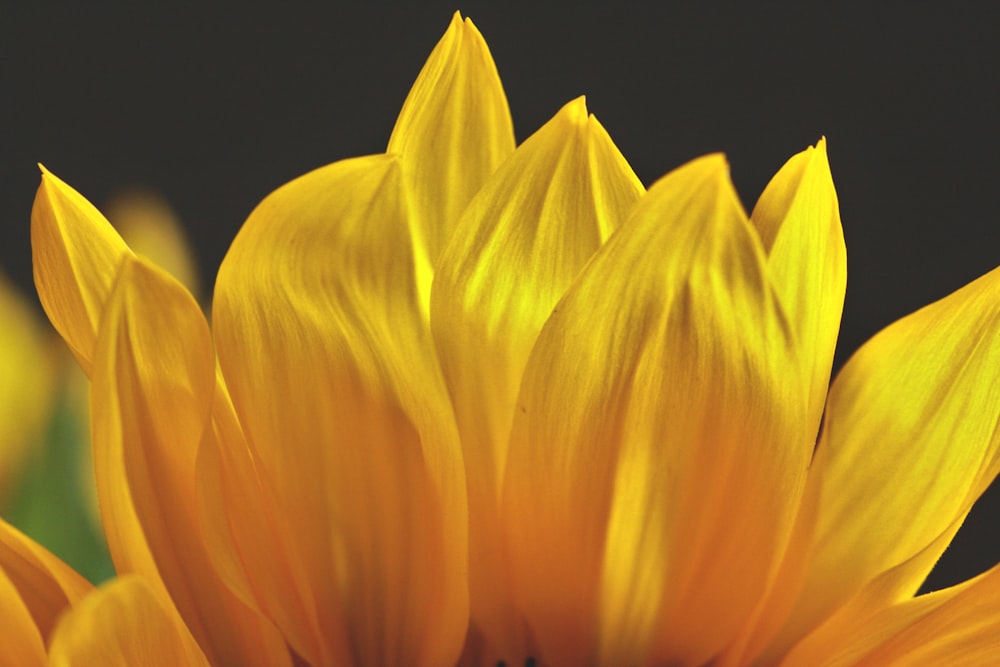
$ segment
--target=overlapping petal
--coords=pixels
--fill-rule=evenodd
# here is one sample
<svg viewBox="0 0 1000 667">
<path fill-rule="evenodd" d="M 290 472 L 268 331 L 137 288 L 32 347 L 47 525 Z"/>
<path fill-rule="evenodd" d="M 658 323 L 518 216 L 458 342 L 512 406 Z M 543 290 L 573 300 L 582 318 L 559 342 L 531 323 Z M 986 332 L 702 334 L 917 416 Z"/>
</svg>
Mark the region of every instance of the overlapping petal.
<svg viewBox="0 0 1000 667">
<path fill-rule="evenodd" d="M 126 322 L 148 326 L 161 305 L 178 307 L 188 325 L 173 332 L 187 334 L 200 326 L 207 336 L 204 318 L 188 293 L 162 275 L 156 291 L 169 296 L 166 305 L 141 299 L 142 286 L 122 284 L 119 268 L 134 257 L 104 217 L 77 192 L 45 170 L 32 214 L 32 244 L 38 290 L 48 315 L 89 375 L 92 371 L 99 322 L 105 322 L 105 369 L 99 390 L 93 390 L 95 455 L 103 495 L 116 499 L 101 509 L 116 561 L 124 571 L 138 571 L 163 595 L 178 595 L 178 608 L 217 665 L 234 658 L 238 664 L 288 660 L 267 622 L 233 598 L 216 574 L 201 542 L 193 494 L 196 456 L 200 437 L 194 431 L 204 428 L 208 406 L 181 403 L 177 424 L 162 418 L 178 401 L 167 401 L 161 415 L 159 404 L 141 391 L 164 388 L 172 379 L 148 374 L 151 369 L 177 374 L 182 391 L 192 372 L 211 375 L 214 364 L 210 338 L 190 349 L 201 368 L 184 367 L 192 356 L 163 357 L 156 335 L 146 335 L 138 364 Z M 146 307 L 129 311 L 119 304 L 112 324 L 106 312 L 115 285 L 135 303 Z M 194 580 L 211 593 L 201 596 L 181 593 Z M 147 279 L 157 273 L 146 263 L 127 269 Z M 148 485 L 149 462 L 154 461 L 156 485 Z M 168 337 L 175 323 L 167 321 L 158 334 Z M 141 480 L 141 500 L 134 498 L 136 476 Z M 124 459 L 123 439 L 128 438 L 130 460 Z M 188 420 L 183 408 L 196 411 L 198 418 Z M 193 537 L 195 548 L 177 550 Z M 132 373 L 117 374 L 119 362 Z M 134 319 L 137 312 L 149 313 L 149 319 Z M 214 396 L 211 384 L 200 398 Z M 134 418 L 122 424 L 122 410 Z M 185 433 L 170 432 L 176 427 Z"/>
<path fill-rule="evenodd" d="M 513 127 L 505 95 L 492 57 L 482 36 L 472 22 L 456 12 L 448 29 L 427 60 L 404 103 L 389 141 L 387 151 L 401 156 L 404 178 L 414 204 L 409 224 L 412 234 L 420 298 L 425 313 L 434 267 L 465 207 L 490 175 L 514 149 Z"/>
<path fill-rule="evenodd" d="M 92 588 L 91 584 L 47 550 L 4 521 L 0 519 L 0 569 L 5 575 L 43 638 L 48 637 L 59 614 L 69 605 L 83 598 Z"/>
<path fill-rule="evenodd" d="M 796 636 L 866 589 L 873 605 L 897 602 L 914 594 L 974 503 L 1000 470 L 1000 388 L 994 380 L 1000 361 L 1000 277 L 999 268 L 941 300 L 903 318 L 876 335 L 850 359 L 831 387 L 824 428 L 808 483 L 818 486 L 820 495 L 813 552 L 806 582 L 784 636 Z"/>
<path fill-rule="evenodd" d="M 556 303 L 583 266 L 623 220 L 644 189 L 599 122 L 588 114 L 582 97 L 564 107 L 553 119 L 526 141 L 486 184 L 464 213 L 440 261 L 432 292 L 431 323 L 462 438 L 470 502 L 470 581 L 473 620 L 489 645 L 483 663 L 524 654 L 523 638 L 518 638 L 518 622 L 510 606 L 502 528 L 499 522 L 500 494 L 511 422 L 523 370 L 536 336 Z"/>
<path fill-rule="evenodd" d="M 796 335 L 801 371 L 807 374 L 811 428 L 817 432 L 825 403 L 839 328 L 846 286 L 846 255 L 837 197 L 829 168 L 825 139 L 821 139 L 815 148 L 811 147 L 791 158 L 773 178 L 759 199 L 751 215 L 751 221 L 759 232 L 768 257 L 769 270 Z"/>
<path fill-rule="evenodd" d="M 193 667 L 206 667 L 210 665 L 174 609 L 157 595 L 137 576 L 115 579 L 94 592 L 60 620 L 52 639 L 49 663 L 52 667 Z"/>
<path fill-rule="evenodd" d="M 443 665 L 457 658 L 467 618 L 465 489 L 462 459 L 453 418 L 429 333 L 419 309 L 404 182 L 398 157 L 374 156 L 334 163 L 293 181 L 266 198 L 249 217 L 222 265 L 217 283 L 214 316 L 220 362 L 248 442 L 259 457 L 259 468 L 274 493 L 274 504 L 294 541 L 290 555 L 308 579 L 314 607 L 290 610 L 261 586 L 272 572 L 247 572 L 262 604 L 303 657 L 315 664 Z"/>
<path fill-rule="evenodd" d="M 846 256 L 836 193 L 827 161 L 825 138 L 817 144 L 792 157 L 771 180 L 754 208 L 751 219 L 768 254 L 768 270 L 794 331 L 798 366 L 787 371 L 801 373 L 808 398 L 807 431 L 817 434 L 825 404 L 846 286 Z M 819 497 L 818 488 L 810 488 L 803 498 L 793 537 L 783 558 L 781 568 L 739 637 L 719 659 L 719 667 L 730 667 L 761 651 L 780 629 L 800 592 L 813 544 L 813 532 Z"/>
<path fill-rule="evenodd" d="M 957 586 L 879 608 L 880 600 L 870 599 L 863 602 L 875 605 L 866 611 L 861 605 L 843 609 L 792 651 L 782 663 L 782 667 L 881 667 L 886 666 L 931 667 L 948 664 L 976 667 L 994 665 L 1000 648 L 1000 565 L 986 573 Z"/>
<path fill-rule="evenodd" d="M 137 573 L 94 591 L 58 560 L 0 522 L 0 640 L 19 664 L 41 664 L 51 634 L 51 664 L 382 665 L 515 664 L 532 655 L 545 664 L 820 664 L 992 664 L 1000 620 L 998 570 L 939 594 L 909 599 L 1000 467 L 1000 391 L 991 371 L 1000 366 L 1000 269 L 880 333 L 851 360 L 825 399 L 845 287 L 845 247 L 824 142 L 792 158 L 772 180 L 748 220 L 716 155 L 670 173 L 647 193 L 581 100 L 573 102 L 515 152 L 510 115 L 490 53 L 476 27 L 456 14 L 406 99 L 385 154 L 334 163 L 279 188 L 253 212 L 225 260 L 216 289 L 218 366 L 208 326 L 190 295 L 165 274 L 131 252 L 87 200 L 44 170 L 31 223 L 36 280 L 45 310 L 93 381 L 95 455 L 105 523 L 118 570 Z M 815 436 L 825 408 L 826 422 L 814 457 Z"/>
<path fill-rule="evenodd" d="M 786 541 L 813 444 L 803 433 L 804 413 L 800 376 L 787 370 L 796 363 L 792 333 L 769 282 L 763 249 L 740 207 L 721 157 L 711 156 L 677 169 L 652 187 L 625 224 L 591 262 L 546 323 L 528 363 L 515 417 L 505 487 L 516 591 L 540 643 L 544 660 L 553 664 L 628 664 L 650 660 L 694 665 L 709 659 L 733 634 L 752 609 L 771 572 L 776 546 Z"/>
<path fill-rule="evenodd" d="M 174 279 L 142 259 L 125 258 L 103 318 L 93 362 L 92 410 L 95 469 L 104 525 L 118 573 L 137 572 L 179 610 L 213 665 L 277 665 L 290 663 L 287 651 L 275 628 L 233 596 L 217 577 L 201 536 L 196 509 L 195 466 L 198 448 L 209 423 L 215 380 L 214 352 L 208 325 L 193 298 Z"/>
<path fill-rule="evenodd" d="M 46 663 L 46 649 L 42 637 L 27 607 L 21 598 L 17 589 L 1 567 L 0 569 L 0 643 L 3 647 L 3 659 L 8 664 L 29 667 L 43 667 Z"/>
</svg>

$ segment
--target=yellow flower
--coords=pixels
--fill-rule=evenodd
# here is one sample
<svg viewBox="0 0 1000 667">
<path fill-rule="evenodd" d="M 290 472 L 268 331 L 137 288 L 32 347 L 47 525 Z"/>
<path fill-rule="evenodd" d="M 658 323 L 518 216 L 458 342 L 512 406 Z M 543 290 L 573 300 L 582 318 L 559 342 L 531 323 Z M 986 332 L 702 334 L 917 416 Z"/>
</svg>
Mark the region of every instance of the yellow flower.
<svg viewBox="0 0 1000 667">
<path fill-rule="evenodd" d="M 788 161 L 746 216 L 719 155 L 702 158 L 669 173 L 646 192 L 581 98 L 568 104 L 515 151 L 505 98 L 484 41 L 471 23 L 456 16 L 405 101 L 386 154 L 339 161 L 286 184 L 256 207 L 230 249 L 217 278 L 211 331 L 191 295 L 165 273 L 132 253 L 87 200 L 45 172 L 31 220 L 36 280 L 47 313 L 91 379 L 95 465 L 104 524 L 120 578 L 93 593 L 57 586 L 50 558 L 26 565 L 10 554 L 38 548 L 8 530 L 0 532 L 0 627 L 28 664 L 50 664 L 243 665 L 772 665 L 995 664 L 1000 630 L 1000 568 L 945 592 L 912 596 L 998 468 L 1000 274 L 996 271 L 884 330 L 853 357 L 826 395 L 845 286 L 845 258 L 838 208 L 823 141 Z M 17 563 L 58 594 L 40 603 L 10 569 Z"/>
<path fill-rule="evenodd" d="M 0 508 L 9 498 L 9 494 L 30 454 L 42 441 L 54 398 L 54 351 L 50 344 L 51 331 L 44 331 L 37 320 L 35 312 L 3 275 L 0 275 L 0 399 Z"/>
</svg>

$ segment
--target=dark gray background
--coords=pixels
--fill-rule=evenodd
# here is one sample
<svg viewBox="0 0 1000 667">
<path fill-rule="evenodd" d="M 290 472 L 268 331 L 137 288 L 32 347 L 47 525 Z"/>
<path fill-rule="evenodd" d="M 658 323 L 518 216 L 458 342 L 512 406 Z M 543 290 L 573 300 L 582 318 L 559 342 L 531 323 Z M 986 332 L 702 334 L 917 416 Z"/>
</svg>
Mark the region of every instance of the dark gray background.
<svg viewBox="0 0 1000 667">
<path fill-rule="evenodd" d="M 1000 52 L 991 3 L 970 6 L 910 3 L 838 6 L 700 3 L 560 8 L 470 1 L 461 8 L 478 24 L 490 44 L 508 94 L 520 141 L 567 101 L 581 93 L 647 185 L 673 167 L 708 151 L 727 152 L 736 184 L 748 209 L 773 172 L 791 155 L 825 135 L 840 198 L 849 255 L 849 286 L 838 363 L 879 328 L 1000 264 L 1000 238 L 994 206 Z M 30 289 L 29 213 L 41 161 L 100 207 L 112 192 L 128 184 L 153 188 L 166 196 L 188 226 L 205 276 L 212 276 L 236 230 L 253 206 L 269 191 L 298 174 L 339 158 L 381 151 L 410 84 L 456 6 L 428 3 L 410 8 L 305 5 L 181 11 L 41 8 L 0 13 L 0 267 Z M 1000 489 L 995 489 L 967 523 L 935 574 L 932 588 L 959 580 L 1000 561 Z"/>
</svg>

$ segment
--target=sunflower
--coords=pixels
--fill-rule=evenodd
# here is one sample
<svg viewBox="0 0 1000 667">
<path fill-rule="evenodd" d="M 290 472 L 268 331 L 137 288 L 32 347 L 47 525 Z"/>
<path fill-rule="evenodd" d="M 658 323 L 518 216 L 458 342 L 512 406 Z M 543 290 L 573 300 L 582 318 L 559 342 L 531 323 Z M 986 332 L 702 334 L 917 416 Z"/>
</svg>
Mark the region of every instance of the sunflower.
<svg viewBox="0 0 1000 667">
<path fill-rule="evenodd" d="M 724 157 L 706 156 L 674 170 L 645 190 L 582 98 L 572 101 L 515 150 L 510 116 L 495 67 L 476 27 L 456 15 L 407 97 L 385 153 L 336 162 L 283 185 L 257 206 L 234 241 L 216 279 L 211 328 L 189 292 L 149 261 L 133 254 L 94 207 L 54 175 L 44 171 L 31 221 L 36 283 L 46 312 L 90 378 L 95 468 L 103 521 L 119 578 L 94 591 L 49 554 L 6 526 L 0 533 L 0 633 L 20 664 L 505 666 L 995 664 L 1000 650 L 1000 568 L 951 589 L 913 597 L 974 502 L 997 474 L 1000 402 L 1000 273 L 995 271 L 882 331 L 829 383 L 846 282 L 843 236 L 824 140 L 788 160 L 747 215 L 733 189 Z"/>
</svg>

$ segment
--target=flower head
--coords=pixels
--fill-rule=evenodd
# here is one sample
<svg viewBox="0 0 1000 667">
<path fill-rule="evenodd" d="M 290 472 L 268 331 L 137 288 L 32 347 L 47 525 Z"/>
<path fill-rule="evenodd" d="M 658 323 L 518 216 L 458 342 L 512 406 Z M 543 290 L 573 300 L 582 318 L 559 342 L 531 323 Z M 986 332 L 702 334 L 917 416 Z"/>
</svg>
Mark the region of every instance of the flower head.
<svg viewBox="0 0 1000 667">
<path fill-rule="evenodd" d="M 473 25 L 457 15 L 410 91 L 385 153 L 337 162 L 300 177 L 271 194 L 251 213 L 218 272 L 211 330 L 194 300 L 179 283 L 131 251 L 85 198 L 45 171 L 31 222 L 36 280 L 47 313 L 91 379 L 95 466 L 105 528 L 120 579 L 91 593 L 58 583 L 69 577 L 41 555 L 28 569 L 57 592 L 49 606 L 19 603 L 32 589 L 0 578 L 0 602 L 36 665 L 48 655 L 53 664 L 368 665 L 559 665 L 936 664 L 959 651 L 969 665 L 995 660 L 1000 569 L 953 589 L 913 599 L 913 594 L 998 468 L 998 272 L 887 328 L 853 357 L 827 393 L 846 280 L 843 238 L 824 140 L 792 158 L 775 176 L 748 217 L 738 201 L 721 155 L 694 160 L 645 189 L 581 98 L 569 103 L 515 150 L 505 98 L 485 43 Z M 37 549 L 15 534 L 0 533 L 0 572 L 9 571 L 13 550 Z M 71 603 L 45 646 L 54 610 Z"/>
</svg>

